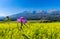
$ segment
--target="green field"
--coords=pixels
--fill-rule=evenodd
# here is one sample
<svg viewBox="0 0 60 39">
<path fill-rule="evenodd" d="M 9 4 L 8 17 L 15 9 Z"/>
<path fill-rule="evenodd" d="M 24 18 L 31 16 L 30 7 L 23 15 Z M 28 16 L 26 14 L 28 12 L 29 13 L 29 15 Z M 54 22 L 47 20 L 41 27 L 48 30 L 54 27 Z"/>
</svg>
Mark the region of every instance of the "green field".
<svg viewBox="0 0 60 39">
<path fill-rule="evenodd" d="M 20 23 L 14 22 L 0 22 L 0 39 L 60 39 L 60 22 L 46 23 L 42 23 L 34 22 L 36 23 L 31 22 L 33 23 L 29 22 L 25 25 L 24 24 L 22 29 L 21 30 L 20 26 L 21 28 Z"/>
</svg>

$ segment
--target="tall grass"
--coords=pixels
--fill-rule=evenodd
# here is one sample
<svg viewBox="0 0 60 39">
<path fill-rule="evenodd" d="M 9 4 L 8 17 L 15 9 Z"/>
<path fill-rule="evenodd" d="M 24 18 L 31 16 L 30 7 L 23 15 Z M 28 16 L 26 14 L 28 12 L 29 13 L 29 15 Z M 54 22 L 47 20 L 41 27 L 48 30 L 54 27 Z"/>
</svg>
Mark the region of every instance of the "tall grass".
<svg viewBox="0 0 60 39">
<path fill-rule="evenodd" d="M 21 30 L 20 26 L 21 28 L 20 23 L 14 22 L 10 22 L 8 26 L 7 22 L 3 23 L 5 22 L 1 23 L 0 24 L 0 39 L 60 39 L 60 22 L 52 23 L 29 23 L 29 22 L 25 25 L 23 25 L 22 30 Z"/>
</svg>

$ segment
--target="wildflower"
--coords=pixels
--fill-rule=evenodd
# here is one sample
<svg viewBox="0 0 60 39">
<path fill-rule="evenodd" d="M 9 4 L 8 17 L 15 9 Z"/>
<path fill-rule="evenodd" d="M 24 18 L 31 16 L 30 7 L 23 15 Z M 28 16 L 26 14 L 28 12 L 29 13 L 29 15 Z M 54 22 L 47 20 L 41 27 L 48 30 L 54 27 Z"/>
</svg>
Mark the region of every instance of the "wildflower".
<svg viewBox="0 0 60 39">
<path fill-rule="evenodd" d="M 17 22 L 20 22 L 18 23 L 22 22 L 23 24 L 27 23 L 27 20 L 23 17 L 19 17 L 21 18 L 17 19 Z"/>
<path fill-rule="evenodd" d="M 17 19 L 17 22 L 21 23 L 21 30 L 24 23 L 24 26 L 27 22 L 27 21 L 24 17 L 20 17 L 21 18 Z"/>
</svg>

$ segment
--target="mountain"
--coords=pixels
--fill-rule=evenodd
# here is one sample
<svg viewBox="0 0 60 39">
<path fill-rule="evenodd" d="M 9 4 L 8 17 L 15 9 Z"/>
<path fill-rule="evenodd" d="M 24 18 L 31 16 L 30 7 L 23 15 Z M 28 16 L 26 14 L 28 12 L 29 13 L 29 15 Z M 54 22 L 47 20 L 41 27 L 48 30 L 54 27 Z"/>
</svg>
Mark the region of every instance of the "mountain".
<svg viewBox="0 0 60 39">
<path fill-rule="evenodd" d="M 0 21 L 4 20 L 5 18 L 6 17 L 0 16 Z"/>
<path fill-rule="evenodd" d="M 36 11 L 29 12 L 25 11 L 24 12 L 16 14 L 10 16 L 8 17 L 12 20 L 16 20 L 21 17 L 23 17 L 27 19 L 28 20 L 51 20 L 56 21 L 56 20 L 60 21 L 60 11 L 41 11 L 37 13 Z M 5 19 L 5 17 L 0 17 L 0 19 Z"/>
<path fill-rule="evenodd" d="M 59 19 L 60 19 L 60 11 L 52 11 L 50 12 L 42 11 L 38 13 L 37 14 L 34 10 L 32 13 L 28 12 L 24 11 L 26 12 L 19 13 L 14 15 L 8 16 L 11 18 L 9 19 L 16 20 L 18 18 L 22 17 L 21 16 L 29 20 L 35 20 L 33 19 L 38 20 L 38 19 L 41 20 L 41 19 L 44 20 L 53 20 L 51 19 L 55 20 L 56 18 Z"/>
<path fill-rule="evenodd" d="M 41 11 L 43 12 L 36 13 L 36 11 L 33 11 L 32 13 L 24 11 L 24 12 L 13 15 L 9 16 L 11 18 L 9 19 L 16 20 L 18 18 L 23 17 L 29 20 L 32 19 L 32 20 L 37 19 L 35 20 L 41 19 L 41 18 L 46 16 L 47 14 L 47 12 Z"/>
</svg>

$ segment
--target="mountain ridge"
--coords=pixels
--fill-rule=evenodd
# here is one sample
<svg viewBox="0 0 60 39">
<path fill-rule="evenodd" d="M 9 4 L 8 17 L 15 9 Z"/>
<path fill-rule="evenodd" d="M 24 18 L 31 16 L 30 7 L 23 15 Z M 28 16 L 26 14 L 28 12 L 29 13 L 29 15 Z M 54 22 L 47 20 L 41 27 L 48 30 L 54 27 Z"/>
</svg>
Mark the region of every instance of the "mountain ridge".
<svg viewBox="0 0 60 39">
<path fill-rule="evenodd" d="M 55 21 L 55 18 L 60 19 L 60 11 L 53 11 L 49 13 L 44 11 L 36 13 L 38 12 L 34 11 L 32 13 L 30 12 L 25 12 L 27 11 L 20 13 L 12 15 L 11 15 L 8 17 L 12 20 L 16 20 L 22 16 L 23 17 L 29 20 L 42 20 L 40 19 L 47 20 L 51 20 L 54 19 Z M 1 18 L 5 19 L 5 17 L 0 17 L 1 20 Z M 51 18 L 52 19 L 50 19 L 50 18 Z"/>
</svg>

